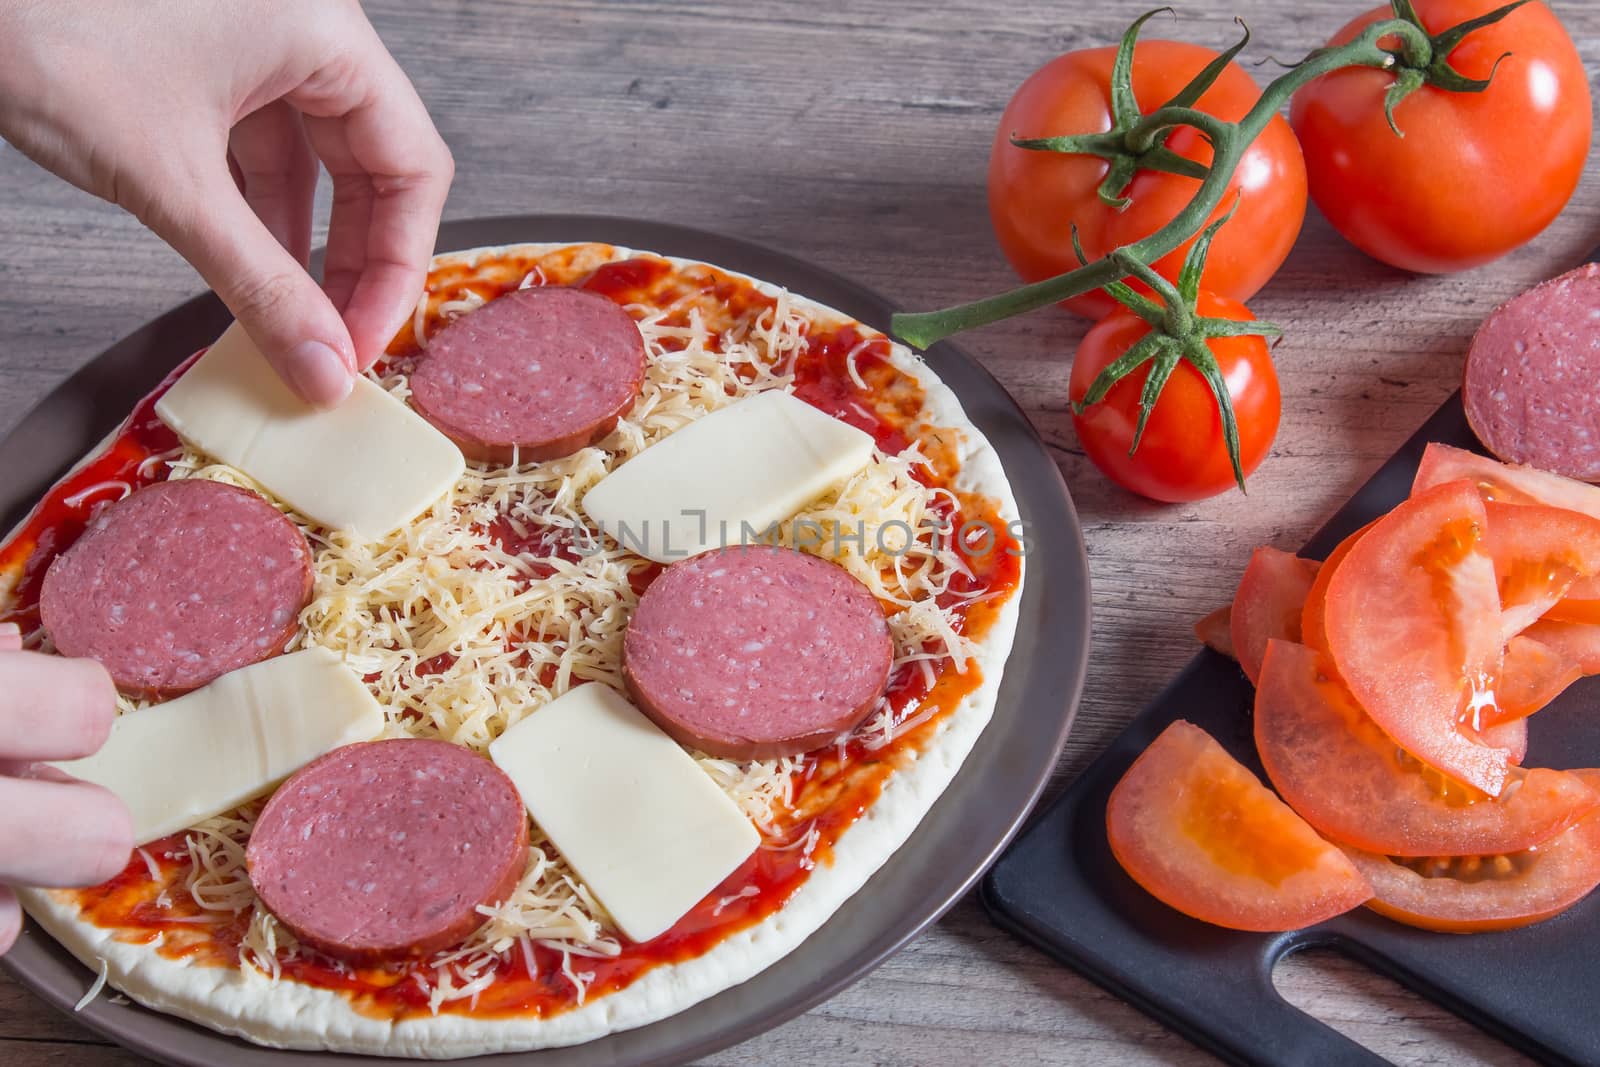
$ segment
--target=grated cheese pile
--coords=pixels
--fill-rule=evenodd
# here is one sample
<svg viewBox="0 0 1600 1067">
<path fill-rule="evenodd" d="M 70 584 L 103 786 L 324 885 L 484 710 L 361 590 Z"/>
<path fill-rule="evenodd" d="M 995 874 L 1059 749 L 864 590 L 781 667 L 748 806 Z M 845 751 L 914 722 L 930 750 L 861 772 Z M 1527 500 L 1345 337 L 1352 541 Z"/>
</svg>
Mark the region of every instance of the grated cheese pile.
<svg viewBox="0 0 1600 1067">
<path fill-rule="evenodd" d="M 315 549 L 315 588 L 292 648 L 320 644 L 340 653 L 367 681 L 388 716 L 384 735 L 443 739 L 484 752 L 494 737 L 575 684 L 593 680 L 620 687 L 621 639 L 637 598 L 632 582 L 655 565 L 601 541 L 579 508 L 583 494 L 613 467 L 704 414 L 760 390 L 790 387 L 794 361 L 812 324 L 784 295 L 756 320 L 713 334 L 697 307 L 634 308 L 651 357 L 640 401 L 604 442 L 556 462 L 468 469 L 451 496 L 417 521 L 377 542 L 363 543 L 318 528 L 291 512 Z M 942 660 L 964 671 L 973 649 L 934 600 L 966 566 L 949 544 L 931 533 L 945 490 L 927 488 L 912 476 L 922 457 L 914 446 L 899 456 L 876 455 L 870 465 L 783 527 L 783 542 L 794 546 L 801 521 L 826 534 L 798 546 L 836 559 L 894 609 L 895 669 L 932 672 Z M 617 955 L 622 945 L 604 910 L 534 826 L 527 872 L 507 901 L 483 911 L 487 921 L 468 943 L 413 972 L 437 1011 L 444 1002 L 477 997 L 494 979 L 494 963 L 521 957 L 532 970 L 536 945 L 561 952 L 561 974 L 582 1001 L 589 978 L 581 959 Z M 293 937 L 257 903 L 244 869 L 244 852 L 259 802 L 194 827 L 184 842 L 193 868 L 184 889 L 206 913 L 251 914 L 242 963 L 273 979 L 297 950 Z M 760 828 L 766 848 L 803 849 L 806 865 L 818 838 L 815 827 L 792 816 L 793 782 L 806 758 L 740 762 L 699 755 L 699 764 Z M 209 478 L 261 490 L 238 472 L 187 450 L 170 461 L 170 477 Z M 861 730 L 869 745 L 883 745 L 926 714 L 898 724 L 886 699 Z M 442 304 L 447 316 L 467 312 L 483 301 L 467 290 Z M 401 400 L 408 396 L 407 379 L 398 369 L 376 380 Z M 576 543 L 589 554 L 551 557 L 551 551 Z"/>
</svg>

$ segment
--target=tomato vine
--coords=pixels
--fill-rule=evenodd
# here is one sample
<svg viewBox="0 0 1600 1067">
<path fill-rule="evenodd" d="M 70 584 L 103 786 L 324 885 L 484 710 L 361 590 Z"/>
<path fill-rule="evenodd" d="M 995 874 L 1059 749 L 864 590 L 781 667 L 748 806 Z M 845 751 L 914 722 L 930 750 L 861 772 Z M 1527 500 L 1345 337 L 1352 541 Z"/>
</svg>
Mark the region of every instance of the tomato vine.
<svg viewBox="0 0 1600 1067">
<path fill-rule="evenodd" d="M 920 350 L 954 334 L 1047 306 L 1123 280 L 1134 273 L 1133 263 L 1147 265 L 1168 254 L 1198 232 L 1220 203 L 1246 149 L 1295 92 L 1322 75 L 1353 66 L 1394 71 L 1396 80 L 1385 101 L 1391 117 L 1394 105 L 1423 83 L 1454 92 L 1480 92 L 1489 82 L 1461 77 L 1446 62 L 1450 50 L 1469 32 L 1500 20 L 1527 0 L 1519 0 L 1432 36 L 1419 21 L 1409 0 L 1391 0 L 1396 17 L 1371 24 L 1349 43 L 1315 50 L 1264 89 L 1254 106 L 1239 122 L 1226 122 L 1191 106 L 1206 85 L 1188 87 L 1160 108 L 1140 116 L 1132 102 L 1130 62 L 1139 29 L 1156 11 L 1140 16 L 1123 37 L 1113 87 L 1115 127 L 1103 133 L 1020 142 L 1023 148 L 1100 155 L 1112 163 L 1100 194 L 1108 203 L 1118 202 L 1122 189 L 1141 167 L 1204 175 L 1193 199 L 1159 231 L 1073 270 L 987 298 L 930 312 L 894 314 L 891 324 L 893 334 Z M 1163 148 L 1167 136 L 1181 125 L 1195 129 L 1211 144 L 1212 158 L 1209 167 L 1180 159 Z M 1212 78 L 1249 40 L 1247 36 L 1194 79 Z"/>
</svg>

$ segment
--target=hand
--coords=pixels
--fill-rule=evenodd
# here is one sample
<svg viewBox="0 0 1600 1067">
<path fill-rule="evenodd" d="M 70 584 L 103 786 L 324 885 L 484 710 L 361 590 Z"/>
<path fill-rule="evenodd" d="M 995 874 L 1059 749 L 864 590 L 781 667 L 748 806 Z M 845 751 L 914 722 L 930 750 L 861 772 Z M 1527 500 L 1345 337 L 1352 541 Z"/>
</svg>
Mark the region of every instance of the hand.
<svg viewBox="0 0 1600 1067">
<path fill-rule="evenodd" d="M 15 623 L 0 624 L 0 795 L 0 883 L 54 887 L 97 885 L 125 868 L 134 847 L 130 813 L 112 792 L 32 761 L 77 759 L 94 753 L 106 742 L 115 714 L 115 690 L 99 663 L 21 651 L 21 635 Z M 0 884 L 0 954 L 9 949 L 20 931 L 23 916 L 13 890 Z"/>
<path fill-rule="evenodd" d="M 348 394 L 353 374 L 375 361 L 419 297 L 454 164 L 415 91 L 353 0 L 97 0 L 8 0 L 0 6 L 0 135 L 57 175 L 130 211 L 187 259 L 228 306 L 291 387 L 311 403 L 331 406 Z M 323 288 L 306 273 L 318 160 L 332 176 L 333 198 Z"/>
</svg>

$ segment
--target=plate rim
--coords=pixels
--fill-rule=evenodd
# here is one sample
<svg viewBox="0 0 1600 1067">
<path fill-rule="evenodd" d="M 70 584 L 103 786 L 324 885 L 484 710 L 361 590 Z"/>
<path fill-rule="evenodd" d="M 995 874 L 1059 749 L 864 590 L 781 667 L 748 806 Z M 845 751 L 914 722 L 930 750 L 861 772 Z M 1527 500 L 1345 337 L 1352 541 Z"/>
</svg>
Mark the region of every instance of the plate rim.
<svg viewBox="0 0 1600 1067">
<path fill-rule="evenodd" d="M 1030 550 L 1018 628 L 992 718 L 958 772 L 906 841 L 828 920 L 792 951 L 748 980 L 654 1023 L 572 1046 L 458 1059 L 456 1063 L 538 1064 L 560 1057 L 562 1062 L 678 1064 L 749 1039 L 807 1011 L 857 981 L 941 917 L 971 890 L 1024 824 L 1050 780 L 1076 715 L 1087 671 L 1091 612 L 1088 562 L 1080 523 L 1058 465 L 1016 401 L 981 363 L 947 341 L 924 355 L 998 451 L 1024 519 L 1041 513 L 1058 525 L 1044 534 L 1049 551 Z M 20 482 L 14 472 L 0 486 L 0 511 L 14 523 L 73 462 L 126 416 L 175 364 L 222 330 L 229 317 L 213 294 L 193 297 L 133 331 L 76 370 L 19 419 L 0 441 L 0 469 L 33 471 L 38 477 Z M 691 226 L 614 215 L 561 213 L 471 217 L 441 223 L 436 251 L 533 242 L 597 241 L 700 260 L 779 284 L 884 330 L 896 305 L 873 289 L 834 271 L 756 241 Z M 906 857 L 942 849 L 933 829 L 938 815 L 962 816 L 951 804 L 1000 771 L 999 785 L 1010 787 L 1003 809 L 985 811 L 990 832 L 944 845 L 961 854 L 959 869 L 916 884 L 928 892 L 860 947 L 841 952 L 820 977 L 761 1012 L 729 1010 L 728 996 L 743 987 L 782 986 L 781 971 L 794 960 L 831 950 L 829 930 L 889 892 Z M 115 1004 L 103 995 L 72 1018 L 102 1036 L 162 1062 L 187 1065 L 228 1061 L 242 1064 L 349 1063 L 349 1054 L 270 1050 L 132 1003 Z M 68 1015 L 93 974 L 29 919 L 16 947 L 0 963 L 13 978 Z M 69 461 L 41 474 L 36 435 L 56 443 L 79 442 Z M 1030 722 L 1024 713 L 1037 704 L 1057 706 L 1056 721 Z M 418 1061 L 363 1056 L 372 1063 L 406 1064 Z M 1029 655 L 1041 642 L 1050 644 L 1048 656 Z M 202 339 L 186 348 L 178 339 L 187 336 Z"/>
</svg>

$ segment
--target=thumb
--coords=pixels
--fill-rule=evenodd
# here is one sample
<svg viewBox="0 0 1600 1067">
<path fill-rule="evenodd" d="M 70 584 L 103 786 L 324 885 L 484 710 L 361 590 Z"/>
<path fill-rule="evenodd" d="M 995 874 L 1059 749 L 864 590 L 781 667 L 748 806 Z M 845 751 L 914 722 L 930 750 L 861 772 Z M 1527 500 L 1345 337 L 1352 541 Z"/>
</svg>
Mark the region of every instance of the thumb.
<svg viewBox="0 0 1600 1067">
<path fill-rule="evenodd" d="M 301 398 L 318 407 L 335 406 L 351 392 L 355 363 L 354 346 L 342 318 L 316 282 L 252 211 L 227 173 L 199 185 L 195 204 L 164 219 L 149 219 L 150 227 L 186 259 L 219 296 L 285 382 Z"/>
</svg>

